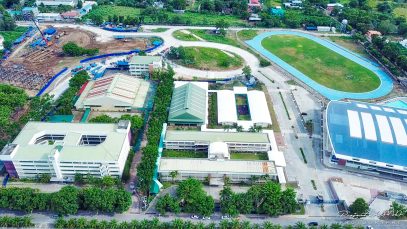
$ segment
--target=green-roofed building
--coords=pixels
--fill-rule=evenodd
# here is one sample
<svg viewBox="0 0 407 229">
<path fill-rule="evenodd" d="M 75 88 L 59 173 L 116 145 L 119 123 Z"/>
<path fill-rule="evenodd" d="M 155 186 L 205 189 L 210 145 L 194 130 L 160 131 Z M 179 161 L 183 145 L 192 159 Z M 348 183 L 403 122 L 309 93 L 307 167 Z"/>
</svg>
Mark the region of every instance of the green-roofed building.
<svg viewBox="0 0 407 229">
<path fill-rule="evenodd" d="M 206 114 L 207 108 L 207 91 L 201 87 L 193 83 L 187 83 L 175 88 L 173 92 L 168 121 L 169 124 L 178 125 L 201 125 L 205 123 Z"/>
</svg>

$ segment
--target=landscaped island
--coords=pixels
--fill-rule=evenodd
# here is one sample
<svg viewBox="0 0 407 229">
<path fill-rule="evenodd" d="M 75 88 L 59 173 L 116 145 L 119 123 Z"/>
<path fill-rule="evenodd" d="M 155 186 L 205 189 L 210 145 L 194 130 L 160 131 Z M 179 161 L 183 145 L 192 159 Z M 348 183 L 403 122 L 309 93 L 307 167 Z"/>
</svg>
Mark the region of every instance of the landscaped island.
<svg viewBox="0 0 407 229">
<path fill-rule="evenodd" d="M 243 60 L 240 56 L 224 51 L 215 48 L 197 47 L 182 47 L 177 48 L 171 48 L 171 49 L 168 55 L 169 58 L 178 64 L 188 67 L 193 68 L 204 70 L 229 70 L 241 68 L 243 64 Z"/>
<path fill-rule="evenodd" d="M 309 39 L 292 35 L 274 35 L 266 38 L 262 42 L 262 46 L 269 51 L 318 83 L 332 89 L 347 92 L 367 92 L 376 89 L 380 84 L 380 80 L 373 72 L 341 55 Z"/>
</svg>

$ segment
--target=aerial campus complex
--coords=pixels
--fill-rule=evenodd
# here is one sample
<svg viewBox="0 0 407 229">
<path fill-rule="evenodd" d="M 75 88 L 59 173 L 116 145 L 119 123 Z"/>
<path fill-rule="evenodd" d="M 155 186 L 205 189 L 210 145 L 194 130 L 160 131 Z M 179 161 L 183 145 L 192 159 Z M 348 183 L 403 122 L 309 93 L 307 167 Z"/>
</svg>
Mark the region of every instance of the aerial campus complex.
<svg viewBox="0 0 407 229">
<path fill-rule="evenodd" d="M 266 2 L 252 0 L 239 2 L 217 1 L 177 1 L 144 3 L 135 7 L 91 1 L 56 0 L 40 0 L 23 4 L 4 2 L 0 8 L 0 150 L 0 203 L 0 225 L 15 226 L 10 219 L 20 222 L 19 227 L 76 228 L 103 228 L 106 219 L 111 227 L 134 228 L 186 228 L 190 225 L 226 228 L 268 228 L 272 225 L 299 228 L 351 228 L 355 227 L 380 228 L 407 227 L 407 64 L 405 4 L 381 2 L 374 6 L 352 1 L 323 4 L 295 0 Z M 26 212 L 33 213 L 26 217 L 18 216 Z"/>
</svg>

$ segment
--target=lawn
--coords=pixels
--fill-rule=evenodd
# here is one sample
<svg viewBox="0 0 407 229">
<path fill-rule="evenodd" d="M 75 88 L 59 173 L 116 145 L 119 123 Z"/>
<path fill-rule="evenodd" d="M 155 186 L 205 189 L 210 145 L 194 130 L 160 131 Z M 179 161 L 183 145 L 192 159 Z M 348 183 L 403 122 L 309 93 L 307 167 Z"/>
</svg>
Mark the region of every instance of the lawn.
<svg viewBox="0 0 407 229">
<path fill-rule="evenodd" d="M 113 17 L 114 15 L 127 17 L 128 16 L 135 17 L 141 14 L 141 9 L 132 7 L 119 6 L 111 5 L 101 5 L 93 8 L 88 14 L 83 17 L 85 19 L 92 18 L 93 15 L 102 15 L 104 20 L 108 20 L 108 16 L 112 16 Z"/>
<path fill-rule="evenodd" d="M 230 156 L 231 156 L 231 159 L 244 160 L 268 160 L 268 158 L 267 154 L 263 153 L 236 153 L 232 152 Z"/>
<path fill-rule="evenodd" d="M 168 30 L 170 28 L 154 28 L 156 29 L 151 29 L 151 32 L 164 32 Z"/>
<path fill-rule="evenodd" d="M 401 7 L 397 7 L 393 10 L 393 14 L 397 16 L 404 17 L 406 20 L 407 18 L 407 4 L 403 4 L 405 5 Z"/>
<path fill-rule="evenodd" d="M 162 154 L 162 157 L 177 158 L 207 158 L 207 152 L 203 152 L 197 151 L 198 152 L 192 151 L 184 151 L 168 150 L 164 150 Z"/>
<path fill-rule="evenodd" d="M 239 56 L 230 53 L 226 53 L 221 50 L 215 48 L 197 47 L 184 47 L 186 55 L 185 55 L 190 63 L 185 64 L 184 60 L 177 61 L 179 64 L 198 69 L 207 70 L 227 70 L 240 68 L 243 64 L 243 59 Z M 192 62 L 190 57 L 194 57 Z"/>
<path fill-rule="evenodd" d="M 207 41 L 212 42 L 230 45 L 238 47 L 240 47 L 239 43 L 235 40 L 230 37 L 232 35 L 228 34 L 225 36 L 220 35 L 216 34 L 209 30 L 197 29 L 191 29 L 187 31 L 189 31 L 201 38 Z"/>
<path fill-rule="evenodd" d="M 174 35 L 172 36 L 179 40 L 186 41 L 196 41 L 200 40 L 191 34 L 184 33 L 182 30 L 178 30 L 174 31 L 172 35 Z"/>
<path fill-rule="evenodd" d="M 238 120 L 251 120 L 250 112 L 249 109 L 248 104 L 248 100 L 246 95 L 236 94 L 235 97 L 237 109 L 237 112 Z"/>
<path fill-rule="evenodd" d="M 254 38 L 254 37 L 258 35 L 258 31 L 250 29 L 244 29 L 246 30 L 242 30 L 237 33 L 240 39 L 245 40 L 250 40 Z"/>
<path fill-rule="evenodd" d="M 0 31 L 0 35 L 4 38 L 4 41 L 8 41 L 13 42 L 23 34 L 27 31 L 27 27 L 17 27 L 15 30 L 11 31 Z"/>
<path fill-rule="evenodd" d="M 287 35 L 274 35 L 263 40 L 262 43 L 263 47 L 303 73 L 318 83 L 332 89 L 348 92 L 366 92 L 376 89 L 380 84 L 380 80 L 373 72 L 319 44 L 309 39 L 297 36 Z"/>
</svg>

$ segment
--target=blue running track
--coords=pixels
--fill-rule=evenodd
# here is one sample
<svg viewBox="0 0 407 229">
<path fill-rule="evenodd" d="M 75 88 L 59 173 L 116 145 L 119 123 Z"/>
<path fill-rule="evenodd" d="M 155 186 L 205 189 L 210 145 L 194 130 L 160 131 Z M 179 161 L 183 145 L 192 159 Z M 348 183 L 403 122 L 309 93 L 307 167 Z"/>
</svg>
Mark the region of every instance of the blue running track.
<svg viewBox="0 0 407 229">
<path fill-rule="evenodd" d="M 338 100 L 346 98 L 351 99 L 371 99 L 384 96 L 391 92 L 393 88 L 393 82 L 390 76 L 381 69 L 378 64 L 346 49 L 331 42 L 306 33 L 292 31 L 280 30 L 276 31 L 266 32 L 256 36 L 252 40 L 246 41 L 247 44 L 293 75 L 330 100 Z M 294 35 L 303 37 L 314 41 L 349 59 L 372 71 L 380 78 L 381 82 L 379 87 L 372 91 L 360 93 L 345 92 L 331 89 L 320 84 L 310 78 L 278 57 L 266 50 L 261 44 L 262 40 L 273 35 Z"/>
</svg>

